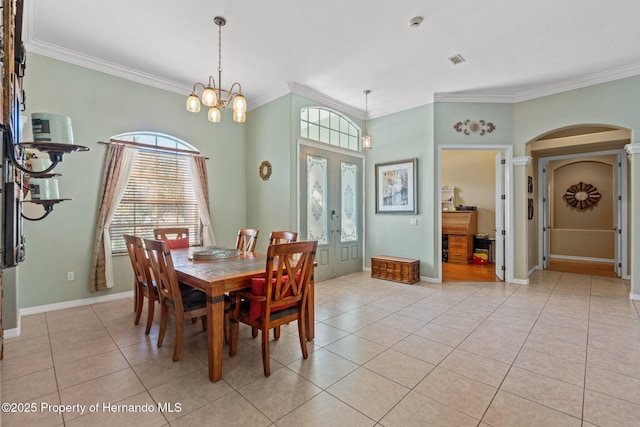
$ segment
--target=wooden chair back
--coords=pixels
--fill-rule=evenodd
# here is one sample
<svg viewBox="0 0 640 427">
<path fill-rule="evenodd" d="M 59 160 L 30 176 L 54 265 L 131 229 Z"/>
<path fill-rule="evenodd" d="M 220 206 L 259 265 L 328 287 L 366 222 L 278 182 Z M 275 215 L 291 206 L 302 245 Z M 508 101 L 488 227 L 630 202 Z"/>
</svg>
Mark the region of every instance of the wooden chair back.
<svg viewBox="0 0 640 427">
<path fill-rule="evenodd" d="M 298 233 L 291 231 L 274 231 L 270 233 L 269 240 L 269 245 L 287 243 L 291 243 L 297 241 L 297 237 Z"/>
<path fill-rule="evenodd" d="M 182 344 L 185 319 L 193 319 L 195 324 L 197 317 L 201 317 L 203 330 L 206 330 L 206 296 L 203 292 L 193 289 L 187 289 L 181 290 L 171 256 L 170 248 L 167 241 L 159 240 L 145 239 L 145 244 L 152 273 L 155 277 L 160 299 L 161 314 L 160 327 L 157 346 L 161 347 L 163 342 L 170 314 L 175 317 L 176 329 L 173 358 L 174 362 L 179 360 Z"/>
<path fill-rule="evenodd" d="M 161 305 L 167 304 L 165 300 L 173 301 L 172 305 L 174 306 L 176 311 L 181 311 L 183 307 L 180 289 L 173 263 L 169 246 L 166 241 L 162 240 L 145 239 L 144 241 L 148 257 L 150 269 L 155 278 Z"/>
<path fill-rule="evenodd" d="M 170 227 L 166 228 L 154 228 L 154 238 L 160 240 L 173 240 L 181 238 L 189 237 L 189 229 L 185 227 Z"/>
<path fill-rule="evenodd" d="M 154 283 L 147 257 L 143 240 L 140 237 L 131 235 L 124 235 L 125 242 L 134 273 L 134 309 L 136 313 L 134 324 L 137 326 L 141 317 L 145 296 L 148 300 L 147 321 L 146 323 L 145 334 L 149 334 L 152 324 L 154 316 L 155 301 L 159 299 Z"/>
<path fill-rule="evenodd" d="M 134 272 L 136 282 L 142 286 L 152 286 L 152 280 L 144 244 L 142 239 L 140 237 L 131 235 L 124 235 L 124 239 L 129 256 Z"/>
<path fill-rule="evenodd" d="M 244 228 L 239 230 L 236 241 L 236 249 L 247 252 L 254 252 L 258 237 L 259 231 L 255 229 Z"/>
<path fill-rule="evenodd" d="M 264 294 L 266 302 L 263 308 L 263 319 L 268 320 L 272 312 L 295 301 L 303 305 L 306 304 L 306 298 L 313 271 L 313 265 L 318 241 L 306 241 L 271 245 L 268 249 L 267 254 L 265 286 Z M 273 285 L 268 286 L 269 282 Z"/>
<path fill-rule="evenodd" d="M 270 376 L 269 342 L 269 330 L 297 320 L 298 324 L 298 335 L 304 360 L 308 357 L 308 351 L 306 345 L 306 313 L 310 284 L 313 279 L 314 260 L 317 247 L 317 241 L 307 241 L 272 245 L 268 247 L 265 271 L 265 278 L 258 278 L 252 279 L 252 291 L 238 292 L 235 296 L 235 305 L 230 314 L 231 326 L 229 345 L 230 356 L 234 356 L 237 351 L 239 322 L 244 323 L 262 331 L 262 351 L 264 374 Z"/>
<path fill-rule="evenodd" d="M 168 242 L 170 249 L 189 248 L 189 229 L 185 227 L 171 227 L 169 228 L 158 228 L 154 229 L 154 238 L 158 240 L 163 240 Z"/>
</svg>

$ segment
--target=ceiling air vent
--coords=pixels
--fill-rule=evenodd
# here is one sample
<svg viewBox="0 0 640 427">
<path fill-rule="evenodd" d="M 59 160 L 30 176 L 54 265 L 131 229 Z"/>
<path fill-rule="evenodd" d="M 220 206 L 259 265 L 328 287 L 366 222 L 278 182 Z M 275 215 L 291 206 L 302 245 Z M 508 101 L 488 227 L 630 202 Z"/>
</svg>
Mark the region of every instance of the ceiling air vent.
<svg viewBox="0 0 640 427">
<path fill-rule="evenodd" d="M 452 64 L 457 65 L 462 63 L 465 62 L 465 59 L 459 54 L 456 55 L 448 58 L 448 59 Z"/>
</svg>

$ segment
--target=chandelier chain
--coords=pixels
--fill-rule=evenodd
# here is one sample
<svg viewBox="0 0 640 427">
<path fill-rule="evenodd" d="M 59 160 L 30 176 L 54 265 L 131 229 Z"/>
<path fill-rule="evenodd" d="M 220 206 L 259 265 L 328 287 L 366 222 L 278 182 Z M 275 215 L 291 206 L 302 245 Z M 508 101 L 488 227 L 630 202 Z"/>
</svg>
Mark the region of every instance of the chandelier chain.
<svg viewBox="0 0 640 427">
<path fill-rule="evenodd" d="M 219 62 L 218 71 L 221 72 L 222 72 L 221 58 L 221 51 L 222 47 L 221 38 L 221 29 L 222 25 L 218 24 L 219 30 Z M 221 85 L 220 81 L 219 84 L 220 85 Z"/>
</svg>

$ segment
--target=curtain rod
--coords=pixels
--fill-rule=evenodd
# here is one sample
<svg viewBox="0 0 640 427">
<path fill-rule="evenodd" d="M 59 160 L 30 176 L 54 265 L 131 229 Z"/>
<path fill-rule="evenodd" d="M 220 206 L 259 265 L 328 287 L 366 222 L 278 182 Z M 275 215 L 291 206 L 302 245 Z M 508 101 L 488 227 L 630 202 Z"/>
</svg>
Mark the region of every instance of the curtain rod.
<svg viewBox="0 0 640 427">
<path fill-rule="evenodd" d="M 109 142 L 99 141 L 97 143 L 106 145 L 113 144 L 128 145 L 136 147 L 146 148 L 158 150 L 192 155 L 203 157 L 206 161 L 210 158 L 202 156 L 200 152 L 189 150 L 175 148 L 165 147 L 161 147 L 154 145 L 141 143 L 130 141 L 111 139 Z"/>
</svg>

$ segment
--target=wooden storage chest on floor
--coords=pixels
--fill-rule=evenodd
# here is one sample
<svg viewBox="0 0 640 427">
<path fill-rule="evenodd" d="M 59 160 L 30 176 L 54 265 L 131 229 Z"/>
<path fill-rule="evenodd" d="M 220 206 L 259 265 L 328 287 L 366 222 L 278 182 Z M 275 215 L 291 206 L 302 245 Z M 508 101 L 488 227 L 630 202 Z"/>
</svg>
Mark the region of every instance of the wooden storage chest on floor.
<svg viewBox="0 0 640 427">
<path fill-rule="evenodd" d="M 386 256 L 376 256 L 371 258 L 371 277 L 389 280 L 408 284 L 412 284 L 420 281 L 420 263 L 419 259 L 414 259 Z"/>
</svg>

